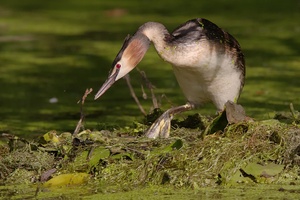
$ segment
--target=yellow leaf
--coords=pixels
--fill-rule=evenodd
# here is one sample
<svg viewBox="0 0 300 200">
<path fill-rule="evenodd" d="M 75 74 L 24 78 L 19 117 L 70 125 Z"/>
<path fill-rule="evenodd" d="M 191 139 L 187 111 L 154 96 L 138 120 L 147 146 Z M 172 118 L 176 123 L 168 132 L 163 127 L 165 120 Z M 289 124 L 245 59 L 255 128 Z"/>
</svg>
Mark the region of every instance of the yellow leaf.
<svg viewBox="0 0 300 200">
<path fill-rule="evenodd" d="M 85 183 L 89 180 L 90 176 L 89 174 L 85 173 L 74 173 L 70 174 L 65 174 L 59 175 L 55 177 L 44 183 L 44 186 L 47 187 L 61 186 L 76 185 Z"/>
<path fill-rule="evenodd" d="M 59 143 L 60 141 L 56 133 L 56 131 L 50 131 L 45 134 L 43 136 L 44 141 L 48 143 L 48 142 L 53 143 Z"/>
</svg>

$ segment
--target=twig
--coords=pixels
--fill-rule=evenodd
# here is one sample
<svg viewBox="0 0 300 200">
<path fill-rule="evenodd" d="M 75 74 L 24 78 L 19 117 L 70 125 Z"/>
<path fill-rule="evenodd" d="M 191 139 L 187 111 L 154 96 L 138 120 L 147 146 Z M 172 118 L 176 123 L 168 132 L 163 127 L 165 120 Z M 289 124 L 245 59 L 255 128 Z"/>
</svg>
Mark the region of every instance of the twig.
<svg viewBox="0 0 300 200">
<path fill-rule="evenodd" d="M 76 103 L 80 103 L 81 101 L 80 110 L 80 120 L 79 120 L 75 129 L 73 133 L 73 136 L 77 135 L 79 132 L 81 127 L 83 127 L 82 123 L 84 119 L 83 105 L 84 105 L 85 100 L 89 94 L 93 91 L 91 87 L 90 89 L 86 89 L 85 93 L 84 94 L 81 99 L 82 100 L 80 100 Z"/>
<path fill-rule="evenodd" d="M 128 73 L 124 78 L 125 79 L 127 84 L 130 91 L 131 96 L 132 96 L 139 108 L 142 113 L 146 116 L 146 113 L 139 101 L 134 91 L 130 81 L 130 77 Z"/>
<path fill-rule="evenodd" d="M 145 72 L 140 70 L 137 67 L 137 70 L 141 75 L 146 84 L 146 85 L 149 89 L 151 93 L 152 100 L 154 109 L 157 108 L 159 108 L 157 99 L 154 93 L 154 88 L 155 88 L 146 76 Z"/>
<path fill-rule="evenodd" d="M 290 103 L 289 108 L 290 106 L 290 111 L 294 120 L 298 120 L 299 114 L 298 115 L 297 111 L 295 111 L 293 104 L 294 103 Z"/>
<path fill-rule="evenodd" d="M 145 86 L 141 85 L 142 95 L 144 100 L 148 99 L 147 98 L 147 95 L 144 89 L 144 87 Z"/>
</svg>

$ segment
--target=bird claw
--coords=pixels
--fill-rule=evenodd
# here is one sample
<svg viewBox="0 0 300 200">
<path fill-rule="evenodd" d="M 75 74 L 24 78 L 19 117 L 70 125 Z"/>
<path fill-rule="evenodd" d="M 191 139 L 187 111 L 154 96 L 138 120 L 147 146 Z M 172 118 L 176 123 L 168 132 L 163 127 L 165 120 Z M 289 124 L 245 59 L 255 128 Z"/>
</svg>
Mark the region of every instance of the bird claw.
<svg viewBox="0 0 300 200">
<path fill-rule="evenodd" d="M 151 126 L 147 131 L 146 133 L 146 137 L 155 139 L 155 138 L 159 137 L 164 138 L 168 138 L 170 133 L 171 124 L 171 120 L 172 118 L 168 115 L 170 114 L 165 113 L 157 119 Z"/>
</svg>

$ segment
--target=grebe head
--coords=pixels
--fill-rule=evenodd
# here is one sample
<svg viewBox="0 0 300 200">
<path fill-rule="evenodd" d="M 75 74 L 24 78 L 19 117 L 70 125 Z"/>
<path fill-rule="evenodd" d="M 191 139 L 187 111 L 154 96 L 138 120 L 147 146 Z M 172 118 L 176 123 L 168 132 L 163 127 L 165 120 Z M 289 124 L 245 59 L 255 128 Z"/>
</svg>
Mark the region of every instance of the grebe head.
<svg viewBox="0 0 300 200">
<path fill-rule="evenodd" d="M 150 43 L 150 40 L 142 33 L 138 31 L 135 35 L 131 37 L 128 35 L 125 39 L 125 40 L 121 49 L 117 55 L 113 63 L 107 79 L 99 90 L 95 96 L 95 99 L 97 99 L 101 96 L 118 80 L 123 77 L 127 74 L 141 61 L 149 47 Z"/>
</svg>

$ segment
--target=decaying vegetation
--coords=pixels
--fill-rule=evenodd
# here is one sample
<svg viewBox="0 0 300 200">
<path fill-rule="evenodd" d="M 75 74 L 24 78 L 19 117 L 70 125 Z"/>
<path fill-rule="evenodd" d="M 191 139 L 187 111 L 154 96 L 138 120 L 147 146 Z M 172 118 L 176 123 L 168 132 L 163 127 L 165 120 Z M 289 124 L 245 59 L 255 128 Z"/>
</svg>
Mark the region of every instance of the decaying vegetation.
<svg viewBox="0 0 300 200">
<path fill-rule="evenodd" d="M 105 130 L 97 131 L 84 130 L 74 135 L 70 133 L 59 133 L 52 131 L 45 134 L 37 141 L 29 141 L 7 134 L 2 134 L 2 138 L 6 138 L 6 143 L 2 143 L 0 147 L 0 163 L 1 169 L 0 178 L 0 184 L 33 183 L 39 183 L 39 188 L 83 183 L 89 181 L 95 187 L 99 186 L 104 191 L 125 191 L 148 185 L 163 185 L 168 184 L 180 188 L 197 188 L 209 186 L 224 185 L 272 183 L 299 184 L 300 148 L 300 133 L 298 112 L 293 110 L 293 114 L 277 114 L 274 119 L 262 121 L 244 121 L 227 125 L 223 128 L 208 135 L 203 135 L 204 131 L 203 126 L 207 128 L 213 119 L 197 115 L 188 117 L 185 122 L 174 122 L 174 126 L 185 125 L 172 131 L 171 137 L 167 139 L 148 139 L 143 136 L 146 125 L 135 123 L 134 127 L 110 131 Z M 194 129 L 187 128 L 190 123 Z"/>
</svg>

